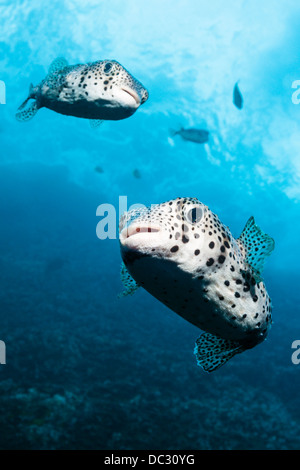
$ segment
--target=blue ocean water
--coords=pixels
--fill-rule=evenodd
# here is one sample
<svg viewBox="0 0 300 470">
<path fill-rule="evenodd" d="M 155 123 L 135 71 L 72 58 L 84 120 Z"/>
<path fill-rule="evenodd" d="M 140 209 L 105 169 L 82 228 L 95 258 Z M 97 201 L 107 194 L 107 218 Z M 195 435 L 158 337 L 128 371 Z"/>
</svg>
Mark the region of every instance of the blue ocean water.
<svg viewBox="0 0 300 470">
<path fill-rule="evenodd" d="M 135 0 L 85 1 L 54 0 L 46 5 L 34 0 L 0 1 L 0 55 L 2 88 L 0 133 L 1 141 L 0 180 L 0 238 L 1 320 L 0 339 L 6 344 L 6 364 L 0 364 L 0 449 L 297 449 L 300 445 L 300 415 L 299 406 L 300 366 L 292 362 L 292 343 L 300 338 L 298 291 L 299 287 L 300 113 L 297 91 L 299 84 L 300 7 L 296 0 L 264 1 L 171 0 L 142 2 Z M 275 239 L 276 247 L 265 267 L 264 279 L 273 302 L 273 325 L 266 342 L 236 357 L 213 374 L 204 373 L 196 364 L 193 349 L 199 331 L 141 289 L 133 297 L 117 298 L 122 289 L 119 275 L 121 262 L 118 239 L 99 240 L 96 235 L 96 208 L 103 203 L 113 205 L 119 218 L 119 196 L 127 196 L 128 205 L 160 203 L 180 196 L 196 197 L 210 207 L 238 238 L 248 218 L 253 214 L 261 228 Z M 31 122 L 18 123 L 14 113 L 27 96 L 30 83 L 37 84 L 44 78 L 52 60 L 62 55 L 72 64 L 115 58 L 149 89 L 150 99 L 128 120 L 103 123 L 99 129 L 92 129 L 86 120 L 61 115 L 42 108 Z M 210 132 L 209 142 L 203 145 L 185 141 L 169 132 L 180 127 L 206 129 Z M 233 87 L 237 81 L 245 103 L 241 111 L 232 104 Z"/>
</svg>

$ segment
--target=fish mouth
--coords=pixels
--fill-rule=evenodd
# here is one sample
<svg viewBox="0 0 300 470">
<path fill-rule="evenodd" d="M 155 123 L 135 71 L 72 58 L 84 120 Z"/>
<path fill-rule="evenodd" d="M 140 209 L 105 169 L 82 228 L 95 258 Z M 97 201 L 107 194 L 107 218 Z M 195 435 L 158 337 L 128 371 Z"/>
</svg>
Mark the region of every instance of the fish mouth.
<svg viewBox="0 0 300 470">
<path fill-rule="evenodd" d="M 160 232 L 160 228 L 159 227 L 155 227 L 151 225 L 146 226 L 142 225 L 133 225 L 135 226 L 130 225 L 129 227 L 125 227 L 121 232 L 119 237 L 125 240 L 131 237 L 138 236 L 136 235 L 147 233 L 147 234 Z"/>
<path fill-rule="evenodd" d="M 121 89 L 126 93 L 132 97 L 135 101 L 138 106 L 140 106 L 141 102 L 140 96 L 133 90 L 134 89 L 122 87 Z"/>
<path fill-rule="evenodd" d="M 128 227 L 124 227 L 121 231 L 119 236 L 121 245 L 129 249 L 137 250 L 142 247 L 151 247 L 156 239 L 155 234 L 157 234 L 161 231 L 160 227 L 151 224 L 147 225 L 141 224 L 132 224 Z"/>
</svg>

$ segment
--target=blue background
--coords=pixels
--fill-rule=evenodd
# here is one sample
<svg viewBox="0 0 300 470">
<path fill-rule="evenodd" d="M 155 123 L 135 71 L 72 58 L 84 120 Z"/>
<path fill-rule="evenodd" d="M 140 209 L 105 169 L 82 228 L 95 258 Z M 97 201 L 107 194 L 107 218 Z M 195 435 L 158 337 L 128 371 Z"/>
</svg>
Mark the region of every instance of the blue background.
<svg viewBox="0 0 300 470">
<path fill-rule="evenodd" d="M 296 0 L 274 1 L 163 0 L 57 1 L 24 1 L 0 1 L 0 79 L 6 83 L 6 105 L 1 105 L 0 216 L 0 274 L 1 338 L 7 345 L 7 365 L 0 365 L 0 448 L 197 449 L 261 449 L 298 448 L 300 444 L 300 416 L 299 405 L 300 367 L 291 362 L 291 343 L 299 338 L 299 284 L 300 106 L 292 103 L 292 83 L 299 78 L 300 8 Z M 140 289 L 133 297 L 116 298 L 122 288 L 119 277 L 120 259 L 118 239 L 101 241 L 96 237 L 96 207 L 106 202 L 117 207 L 120 195 L 128 196 L 128 205 L 160 203 L 180 196 L 196 197 L 210 207 L 238 238 L 249 216 L 254 215 L 261 228 L 275 238 L 276 249 L 268 261 L 263 275 L 274 306 L 274 323 L 267 341 L 235 359 L 211 375 L 196 366 L 193 350 L 199 331 Z M 51 61 L 61 55 L 71 64 L 115 58 L 149 89 L 150 99 L 129 120 L 105 123 L 94 131 L 85 120 L 60 115 L 42 108 L 31 122 L 21 124 L 15 120 L 15 111 L 27 96 L 30 82 L 35 85 L 45 77 Z M 201 146 L 170 135 L 169 128 L 199 127 L 211 131 L 209 144 Z M 237 80 L 246 104 L 241 112 L 232 103 L 232 90 Z"/>
</svg>

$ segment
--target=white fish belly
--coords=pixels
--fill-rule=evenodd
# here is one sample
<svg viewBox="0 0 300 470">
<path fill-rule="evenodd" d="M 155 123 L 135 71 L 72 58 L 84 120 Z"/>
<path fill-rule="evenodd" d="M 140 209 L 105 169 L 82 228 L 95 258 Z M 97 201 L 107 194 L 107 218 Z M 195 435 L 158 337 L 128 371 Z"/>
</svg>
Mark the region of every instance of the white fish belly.
<svg viewBox="0 0 300 470">
<path fill-rule="evenodd" d="M 135 110 L 127 108 L 110 106 L 108 101 L 99 99 L 93 101 L 89 101 L 83 98 L 74 98 L 70 97 L 68 100 L 62 99 L 42 99 L 43 106 L 61 114 L 88 119 L 107 120 L 121 120 L 131 116 Z"/>
<path fill-rule="evenodd" d="M 226 302 L 222 307 L 218 297 L 218 292 L 215 285 L 209 280 L 201 279 L 194 277 L 182 270 L 174 262 L 152 257 L 142 257 L 133 262 L 128 264 L 127 268 L 134 279 L 152 295 L 172 310 L 191 323 L 201 329 L 223 338 L 235 340 L 245 340 L 250 339 L 252 335 L 256 337 L 258 332 L 253 327 L 253 322 L 246 319 L 242 319 L 240 313 L 236 311 L 232 313 L 231 309 L 227 309 Z"/>
</svg>

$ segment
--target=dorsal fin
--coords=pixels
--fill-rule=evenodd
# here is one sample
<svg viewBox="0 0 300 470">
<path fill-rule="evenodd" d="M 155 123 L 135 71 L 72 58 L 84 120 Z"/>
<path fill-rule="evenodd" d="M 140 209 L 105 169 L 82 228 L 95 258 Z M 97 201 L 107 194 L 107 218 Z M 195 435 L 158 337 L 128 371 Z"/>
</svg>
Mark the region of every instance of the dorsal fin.
<svg viewBox="0 0 300 470">
<path fill-rule="evenodd" d="M 119 298 L 124 297 L 128 295 L 133 295 L 135 292 L 139 287 L 139 286 L 129 273 L 124 263 L 122 261 L 121 270 L 121 280 L 123 284 L 124 288 L 124 291 L 118 295 Z"/>
<path fill-rule="evenodd" d="M 269 256 L 274 249 L 275 245 L 274 239 L 262 231 L 255 223 L 254 217 L 250 217 L 243 230 L 238 240 L 242 245 L 245 250 L 245 255 L 247 264 L 250 265 L 254 272 L 256 281 L 259 282 L 261 279 L 261 274 L 263 270 L 265 261 L 267 256 Z"/>
<path fill-rule="evenodd" d="M 59 57 L 55 59 L 50 65 L 48 72 L 49 75 L 54 73 L 58 72 L 67 66 L 68 66 L 68 63 L 65 58 L 61 57 Z"/>
</svg>

